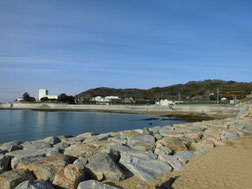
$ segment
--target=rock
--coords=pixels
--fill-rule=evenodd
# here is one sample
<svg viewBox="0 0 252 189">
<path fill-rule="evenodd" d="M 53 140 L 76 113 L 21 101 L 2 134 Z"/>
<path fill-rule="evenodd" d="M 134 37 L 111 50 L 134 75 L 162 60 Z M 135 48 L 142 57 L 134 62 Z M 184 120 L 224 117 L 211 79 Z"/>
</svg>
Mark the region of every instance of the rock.
<svg viewBox="0 0 252 189">
<path fill-rule="evenodd" d="M 157 141 L 156 144 L 160 144 L 169 148 L 174 151 L 180 151 L 187 150 L 187 149 L 186 145 L 183 142 L 183 141 L 178 138 L 174 137 L 166 137 L 162 138 L 163 139 Z"/>
<path fill-rule="evenodd" d="M 152 135 L 152 132 L 148 129 L 150 128 L 146 128 L 146 126 L 143 130 L 143 135 Z"/>
<path fill-rule="evenodd" d="M 98 152 L 91 157 L 89 159 L 89 163 L 85 166 L 91 170 L 91 171 L 96 177 L 99 180 L 105 179 L 110 180 L 121 180 L 125 178 L 125 176 L 123 172 L 122 171 L 107 153 Z"/>
<path fill-rule="evenodd" d="M 70 157 L 65 156 L 62 154 L 55 153 L 47 157 L 45 157 L 37 161 L 33 162 L 30 164 L 23 164 L 20 162 L 17 167 L 18 168 L 23 168 L 32 171 L 34 174 L 38 179 L 47 180 L 52 182 L 56 173 L 61 170 L 63 170 L 65 166 L 71 163 L 71 161 Z"/>
<path fill-rule="evenodd" d="M 50 184 L 47 182 L 43 180 L 38 180 L 32 181 L 28 180 L 26 181 L 25 181 L 21 183 L 17 186 L 16 185 L 15 189 L 54 189 L 54 187 Z"/>
<path fill-rule="evenodd" d="M 87 144 L 75 144 L 65 149 L 64 154 L 65 155 L 69 155 L 74 157 L 78 157 L 77 158 L 83 155 L 84 155 L 88 157 L 92 155 L 93 155 L 94 152 L 98 150 L 93 146 L 91 146 Z"/>
<path fill-rule="evenodd" d="M 0 154 L 0 174 L 3 172 L 8 170 L 10 166 L 10 160 L 11 160 L 9 156 L 4 155 Z"/>
<path fill-rule="evenodd" d="M 147 151 L 153 148 L 155 143 L 155 137 L 154 137 L 150 135 L 135 135 L 128 137 L 128 143 L 127 143 L 130 147 L 140 150 Z"/>
<path fill-rule="evenodd" d="M 181 152 L 177 152 L 174 156 L 176 158 L 181 162 L 184 164 L 185 164 L 189 161 L 188 160 L 192 158 L 193 154 L 189 151 L 179 151 Z"/>
<path fill-rule="evenodd" d="M 158 133 L 152 135 L 157 139 L 155 140 L 160 140 L 164 137 L 160 134 L 156 134 Z"/>
<path fill-rule="evenodd" d="M 85 139 L 85 142 L 90 142 L 99 141 L 108 140 L 108 138 L 113 137 L 108 133 L 102 133 L 104 134 L 94 135 L 89 137 Z"/>
<path fill-rule="evenodd" d="M 172 166 L 174 170 L 181 171 L 185 170 L 184 169 L 184 166 L 183 165 L 176 157 L 169 155 L 164 154 L 160 154 L 158 157 L 158 159 L 164 162 L 166 162 Z"/>
<path fill-rule="evenodd" d="M 72 164 L 68 164 L 64 169 L 65 170 L 60 170 L 55 176 L 54 181 L 53 179 L 53 184 L 57 186 L 58 187 L 62 188 L 73 189 L 77 188 L 78 184 L 85 179 L 85 177 L 84 172 L 78 169 L 79 168 Z"/>
<path fill-rule="evenodd" d="M 237 139 L 238 138 L 238 134 L 235 132 L 224 129 L 222 129 L 223 135 L 222 134 L 221 139 L 228 140 L 228 141 L 231 140 L 231 141 Z"/>
<path fill-rule="evenodd" d="M 127 144 L 127 139 L 123 139 L 116 137 L 112 137 L 107 139 L 109 140 L 107 141 L 111 141 L 123 144 Z"/>
<path fill-rule="evenodd" d="M 81 141 L 82 141 L 89 137 L 94 136 L 100 134 L 98 133 L 92 132 L 89 132 L 81 134 L 77 136 L 76 135 L 76 140 Z"/>
<path fill-rule="evenodd" d="M 74 137 L 63 137 L 65 138 L 61 138 L 61 142 L 62 142 L 66 143 L 70 145 L 77 144 L 81 144 L 81 141 L 79 141 Z"/>
<path fill-rule="evenodd" d="M 156 178 L 156 174 L 162 173 L 166 173 L 170 172 L 172 168 L 166 163 L 158 160 L 154 160 L 150 159 L 149 160 L 145 160 L 127 155 L 126 154 L 120 157 L 120 163 L 130 171 L 136 176 L 143 180 L 151 180 Z"/>
<path fill-rule="evenodd" d="M 17 150 L 22 150 L 23 148 L 20 144 L 23 142 L 19 141 L 11 141 L 13 142 L 8 142 L 0 145 L 0 150 L 9 152 Z"/>
<path fill-rule="evenodd" d="M 57 149 L 51 148 L 47 148 L 49 149 L 41 149 L 35 150 L 37 149 L 31 149 L 23 150 L 13 151 L 6 154 L 11 157 L 12 157 L 11 162 L 11 166 L 14 170 L 15 169 L 20 160 L 24 158 L 31 157 L 48 156 L 53 153 L 58 152 Z"/>
<path fill-rule="evenodd" d="M 87 159 L 83 157 L 78 157 L 80 158 L 76 160 L 73 162 L 73 166 L 74 165 L 80 170 L 84 171 L 86 165 L 88 161 Z"/>
<path fill-rule="evenodd" d="M 157 159 L 157 155 L 152 152 L 148 151 L 149 152 L 145 151 L 142 151 L 133 149 L 126 146 L 110 146 L 110 153 L 115 154 L 117 153 L 121 156 L 126 155 L 139 158 L 145 160 L 154 159 L 152 160 Z"/>
<path fill-rule="evenodd" d="M 159 132 L 162 136 L 170 136 L 171 133 L 175 131 L 169 128 L 163 127 L 165 128 L 160 129 Z"/>
<path fill-rule="evenodd" d="M 192 145 L 195 149 L 197 151 L 205 154 L 206 153 L 215 147 L 215 144 L 211 141 L 203 139 L 202 138 L 199 142 Z"/>
<path fill-rule="evenodd" d="M 52 145 L 54 145 L 62 141 L 58 138 L 60 137 L 53 136 L 49 136 L 51 137 L 47 137 L 45 138 L 40 140 L 40 141 L 48 143 Z"/>
<path fill-rule="evenodd" d="M 156 134 L 161 134 L 159 132 L 162 127 L 158 126 L 153 127 L 149 128 L 148 128 L 151 133 Z"/>
<path fill-rule="evenodd" d="M 12 189 L 16 187 L 18 185 L 24 181 L 28 180 L 33 181 L 34 179 L 32 175 L 29 171 L 22 169 L 17 169 L 9 171 L 8 171 L 1 174 L 0 177 L 0 183 L 1 189 Z"/>
<path fill-rule="evenodd" d="M 116 187 L 106 184 L 104 184 L 95 180 L 87 180 L 89 181 L 84 181 L 79 184 L 77 189 L 118 189 L 120 188 Z"/>
<path fill-rule="evenodd" d="M 49 143 L 42 141 L 38 140 L 36 141 L 29 141 L 25 142 L 21 145 L 24 147 L 22 148 L 26 150 L 29 149 L 27 150 L 36 149 L 41 149 L 50 148 L 52 145 Z"/>
<path fill-rule="evenodd" d="M 58 143 L 52 147 L 56 149 L 58 149 L 60 152 L 64 152 L 65 149 L 71 145 L 64 142 L 59 142 L 61 143 Z"/>
<path fill-rule="evenodd" d="M 221 140 L 221 136 L 222 134 L 221 130 L 217 129 L 208 129 L 204 131 L 204 137 L 207 138 L 214 138 L 219 141 Z"/>
<path fill-rule="evenodd" d="M 167 154 L 168 155 L 172 153 L 172 150 L 167 147 L 163 146 L 160 144 L 156 146 L 154 153 L 156 153 L 158 155 L 163 154 Z"/>
</svg>

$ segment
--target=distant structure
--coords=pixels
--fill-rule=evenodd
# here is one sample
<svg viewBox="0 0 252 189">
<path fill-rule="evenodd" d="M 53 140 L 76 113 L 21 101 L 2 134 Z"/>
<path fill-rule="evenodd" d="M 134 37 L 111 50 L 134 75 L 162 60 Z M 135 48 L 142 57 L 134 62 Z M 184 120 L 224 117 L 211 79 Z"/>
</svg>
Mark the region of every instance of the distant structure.
<svg viewBox="0 0 252 189">
<path fill-rule="evenodd" d="M 174 105 L 174 102 L 166 99 L 162 100 L 160 100 L 160 101 L 156 103 L 156 105 L 165 106 Z"/>
<path fill-rule="evenodd" d="M 47 97 L 49 99 L 58 99 L 58 96 L 56 95 L 49 95 L 49 94 L 47 89 L 39 89 L 39 95 L 38 99 L 40 102 L 41 98 L 43 98 Z"/>
<path fill-rule="evenodd" d="M 96 102 L 96 104 L 108 104 L 119 100 L 121 99 L 117 96 L 105 96 L 107 97 L 95 96 L 97 97 L 93 97 L 91 100 Z"/>
</svg>

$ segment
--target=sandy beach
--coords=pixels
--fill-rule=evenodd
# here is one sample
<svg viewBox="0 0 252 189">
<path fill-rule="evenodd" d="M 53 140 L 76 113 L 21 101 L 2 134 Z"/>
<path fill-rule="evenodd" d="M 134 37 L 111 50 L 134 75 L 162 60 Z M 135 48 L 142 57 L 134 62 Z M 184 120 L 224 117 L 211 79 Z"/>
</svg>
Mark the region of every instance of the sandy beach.
<svg viewBox="0 0 252 189">
<path fill-rule="evenodd" d="M 231 189 L 236 189 L 238 188 L 247 189 L 251 188 L 252 184 L 252 135 L 246 135 L 234 142 L 231 142 L 224 146 L 217 147 L 205 155 L 200 157 L 194 156 L 185 167 L 185 170 L 182 172 L 174 171 L 168 174 L 164 175 L 159 175 L 157 179 L 153 181 L 144 182 L 136 177 L 131 177 L 123 181 L 115 182 L 114 184 L 121 187 L 131 189 L 138 188 L 141 186 L 138 184 L 142 184 L 142 188 L 151 189 L 158 188 L 163 189 L 167 188 L 182 189 L 211 189 L 209 188 L 222 189 L 226 188 Z"/>
</svg>

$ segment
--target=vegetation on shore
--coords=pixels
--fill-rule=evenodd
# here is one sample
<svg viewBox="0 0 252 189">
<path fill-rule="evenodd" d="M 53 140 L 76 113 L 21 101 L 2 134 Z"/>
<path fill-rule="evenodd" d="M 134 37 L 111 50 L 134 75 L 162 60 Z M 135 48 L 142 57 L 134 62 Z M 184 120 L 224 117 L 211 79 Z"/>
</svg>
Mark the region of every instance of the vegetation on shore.
<svg viewBox="0 0 252 189">
<path fill-rule="evenodd" d="M 151 100 L 163 99 L 178 100 L 194 100 L 192 99 L 201 100 L 216 100 L 217 96 L 217 90 L 218 88 L 220 97 L 225 97 L 228 99 L 238 98 L 239 99 L 245 98 L 247 94 L 250 94 L 252 87 L 252 82 L 247 83 L 245 82 L 228 81 L 216 80 L 207 80 L 203 81 L 191 81 L 185 84 L 178 84 L 170 86 L 164 87 L 156 87 L 149 89 L 119 89 L 102 87 L 88 90 L 76 95 L 76 98 L 81 98 L 87 102 L 93 97 L 98 96 L 106 97 L 104 96 L 117 96 L 123 99 L 128 98 L 141 99 L 142 101 Z"/>
</svg>

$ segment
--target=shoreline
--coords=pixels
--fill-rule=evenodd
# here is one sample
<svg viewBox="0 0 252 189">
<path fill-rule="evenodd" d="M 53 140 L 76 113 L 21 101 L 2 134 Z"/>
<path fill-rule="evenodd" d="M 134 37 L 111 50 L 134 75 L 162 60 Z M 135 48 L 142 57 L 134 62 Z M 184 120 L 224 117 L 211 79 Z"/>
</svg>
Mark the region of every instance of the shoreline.
<svg viewBox="0 0 252 189">
<path fill-rule="evenodd" d="M 183 170 L 187 168 L 187 163 L 196 158 L 210 154 L 214 149 L 218 149 L 234 142 L 246 133 L 252 133 L 252 105 L 245 106 L 235 118 L 218 119 L 206 121 L 178 124 L 171 126 L 156 127 L 107 133 L 84 133 L 74 137 L 59 136 L 57 137 L 48 137 L 44 139 L 24 142 L 18 141 L 14 141 L 6 143 L 0 145 L 0 184 L 4 188 L 13 188 L 18 185 L 33 184 L 39 182 L 45 186 L 66 188 L 81 189 L 91 183 L 94 186 L 101 186 L 111 188 L 139 188 L 140 186 L 152 188 L 156 188 L 160 187 L 164 184 L 162 175 L 175 174 L 178 170 L 183 175 Z M 137 182 L 132 182 L 127 179 L 133 179 L 137 177 Z M 14 183 L 15 186 L 10 187 L 10 183 Z"/>
<path fill-rule="evenodd" d="M 45 111 L 70 111 L 83 112 L 81 111 L 88 112 L 108 112 L 117 113 L 140 114 L 152 114 L 166 116 L 175 116 L 182 119 L 197 120 L 206 120 L 219 119 L 223 119 L 236 116 L 240 110 L 240 105 L 235 106 L 221 105 L 176 105 L 172 107 L 167 106 L 147 105 L 140 105 L 142 106 L 136 105 L 72 105 L 64 104 L 42 103 L 13 103 L 11 104 L 0 104 L 0 110 L 22 110 Z"/>
</svg>

